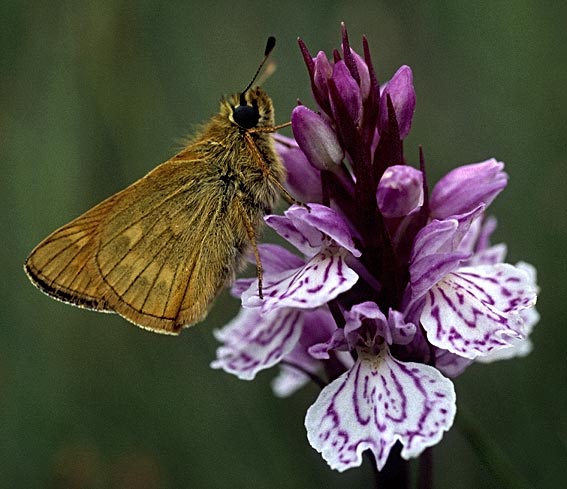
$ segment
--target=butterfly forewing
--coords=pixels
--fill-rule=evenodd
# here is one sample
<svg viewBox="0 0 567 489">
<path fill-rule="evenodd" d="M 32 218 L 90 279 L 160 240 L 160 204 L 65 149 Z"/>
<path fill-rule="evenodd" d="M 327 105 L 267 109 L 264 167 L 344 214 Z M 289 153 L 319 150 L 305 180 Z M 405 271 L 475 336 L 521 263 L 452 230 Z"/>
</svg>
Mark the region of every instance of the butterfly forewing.
<svg viewBox="0 0 567 489">
<path fill-rule="evenodd" d="M 65 297 L 57 297 L 76 304 L 90 305 L 94 302 L 95 308 L 115 311 L 140 326 L 160 332 L 175 333 L 183 326 L 198 322 L 206 315 L 209 305 L 222 287 L 233 275 L 238 261 L 237 257 L 246 240 L 246 230 L 232 204 L 235 195 L 224 190 L 215 168 L 205 164 L 186 150 L 182 159 L 177 158 L 165 163 L 111 199 L 112 213 L 105 212 L 105 202 L 59 230 L 38 246 L 31 255 L 28 267 L 41 272 L 29 273 L 42 289 L 49 293 L 53 290 L 64 290 Z M 209 186 L 204 193 L 203 186 Z"/>
</svg>

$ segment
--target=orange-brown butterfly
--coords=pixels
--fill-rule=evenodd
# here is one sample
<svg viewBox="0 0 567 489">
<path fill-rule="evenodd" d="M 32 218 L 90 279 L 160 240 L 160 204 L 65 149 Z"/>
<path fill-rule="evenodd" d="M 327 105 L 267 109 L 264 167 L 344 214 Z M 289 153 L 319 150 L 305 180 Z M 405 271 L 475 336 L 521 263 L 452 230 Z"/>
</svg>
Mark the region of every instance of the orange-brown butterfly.
<svg viewBox="0 0 567 489">
<path fill-rule="evenodd" d="M 213 301 L 223 287 L 233 280 L 244 253 L 251 246 L 256 259 L 260 296 L 262 270 L 255 237 L 265 214 L 270 212 L 280 192 L 289 202 L 294 201 L 284 188 L 285 170 L 275 150 L 271 134 L 282 126 L 275 126 L 272 100 L 260 87 L 251 87 L 275 44 L 275 38 L 269 37 L 264 58 L 252 80 L 244 90 L 221 101 L 220 112 L 211 119 L 183 150 L 139 180 L 54 232 L 32 251 L 25 264 L 25 271 L 36 286 L 53 298 L 78 306 L 99 311 L 114 312 L 143 328 L 161 333 L 176 334 L 184 327 L 204 320 Z"/>
</svg>

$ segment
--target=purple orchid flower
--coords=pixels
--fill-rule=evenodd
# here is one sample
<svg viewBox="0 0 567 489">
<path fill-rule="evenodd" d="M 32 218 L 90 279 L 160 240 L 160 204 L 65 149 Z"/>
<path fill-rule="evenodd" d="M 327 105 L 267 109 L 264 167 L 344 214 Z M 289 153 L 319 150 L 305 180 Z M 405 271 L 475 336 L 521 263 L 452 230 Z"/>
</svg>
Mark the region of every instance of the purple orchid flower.
<svg viewBox="0 0 567 489">
<path fill-rule="evenodd" d="M 534 306 L 538 291 L 534 267 L 522 262 L 515 265 L 505 263 L 506 245 L 489 243 L 497 222 L 485 210 L 508 183 L 503 163 L 492 159 L 454 169 L 429 190 L 423 153 L 417 169 L 407 164 L 402 143 L 410 131 L 416 99 L 411 68 L 402 65 L 389 82 L 379 85 L 365 37 L 361 55 L 353 51 L 343 24 L 341 48 L 329 56 L 322 52 L 313 57 L 301 39 L 299 45 L 307 68 L 316 107 L 296 106 L 291 116 L 294 139 L 276 136 L 277 148 L 288 170 L 288 189 L 309 204 L 309 208 L 294 205 L 282 215 L 267 215 L 266 223 L 300 252 L 300 256 L 276 245 L 259 245 L 264 271 L 263 299 L 259 296 L 256 278 L 235 281 L 232 293 L 241 298 L 243 309 L 233 321 L 215 334 L 222 344 L 212 365 L 249 381 L 260 371 L 279 364 L 281 370 L 272 387 L 278 396 L 290 395 L 311 379 L 323 388 L 304 419 L 309 442 L 332 468 L 341 471 L 361 465 L 364 451 L 368 451 L 378 470 L 387 472 L 393 458 L 413 459 L 438 442 L 453 423 L 457 405 L 451 378 L 463 373 L 469 365 L 523 356 L 533 349 L 529 336 L 539 318 Z"/>
</svg>

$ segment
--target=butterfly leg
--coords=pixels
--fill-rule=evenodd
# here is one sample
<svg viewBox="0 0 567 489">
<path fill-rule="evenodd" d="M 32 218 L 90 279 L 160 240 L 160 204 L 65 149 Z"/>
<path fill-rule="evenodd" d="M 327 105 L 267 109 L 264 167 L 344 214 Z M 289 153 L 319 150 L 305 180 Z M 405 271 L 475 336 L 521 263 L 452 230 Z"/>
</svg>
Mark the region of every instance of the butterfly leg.
<svg viewBox="0 0 567 489">
<path fill-rule="evenodd" d="M 248 237 L 252 245 L 253 252 L 256 264 L 258 285 L 258 290 L 260 299 L 263 299 L 263 292 L 262 288 L 263 280 L 263 269 L 257 243 L 256 237 L 256 233 L 252 222 L 247 214 L 243 205 L 240 199 L 236 198 L 235 200 L 237 203 L 240 215 L 245 225 Z"/>
</svg>

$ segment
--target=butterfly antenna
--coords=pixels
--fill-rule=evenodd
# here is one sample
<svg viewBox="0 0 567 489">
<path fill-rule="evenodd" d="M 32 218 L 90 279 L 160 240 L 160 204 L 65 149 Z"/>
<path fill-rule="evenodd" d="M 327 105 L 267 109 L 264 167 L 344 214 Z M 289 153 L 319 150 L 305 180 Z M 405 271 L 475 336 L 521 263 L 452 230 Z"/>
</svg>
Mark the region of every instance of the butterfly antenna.
<svg viewBox="0 0 567 489">
<path fill-rule="evenodd" d="M 241 93 L 240 96 L 240 105 L 242 106 L 246 105 L 245 94 L 250 88 L 258 76 L 260 72 L 267 60 L 270 54 L 273 50 L 275 46 L 276 40 L 274 36 L 270 36 L 267 41 L 263 59 L 258 67 L 258 68 L 251 81 Z"/>
</svg>

